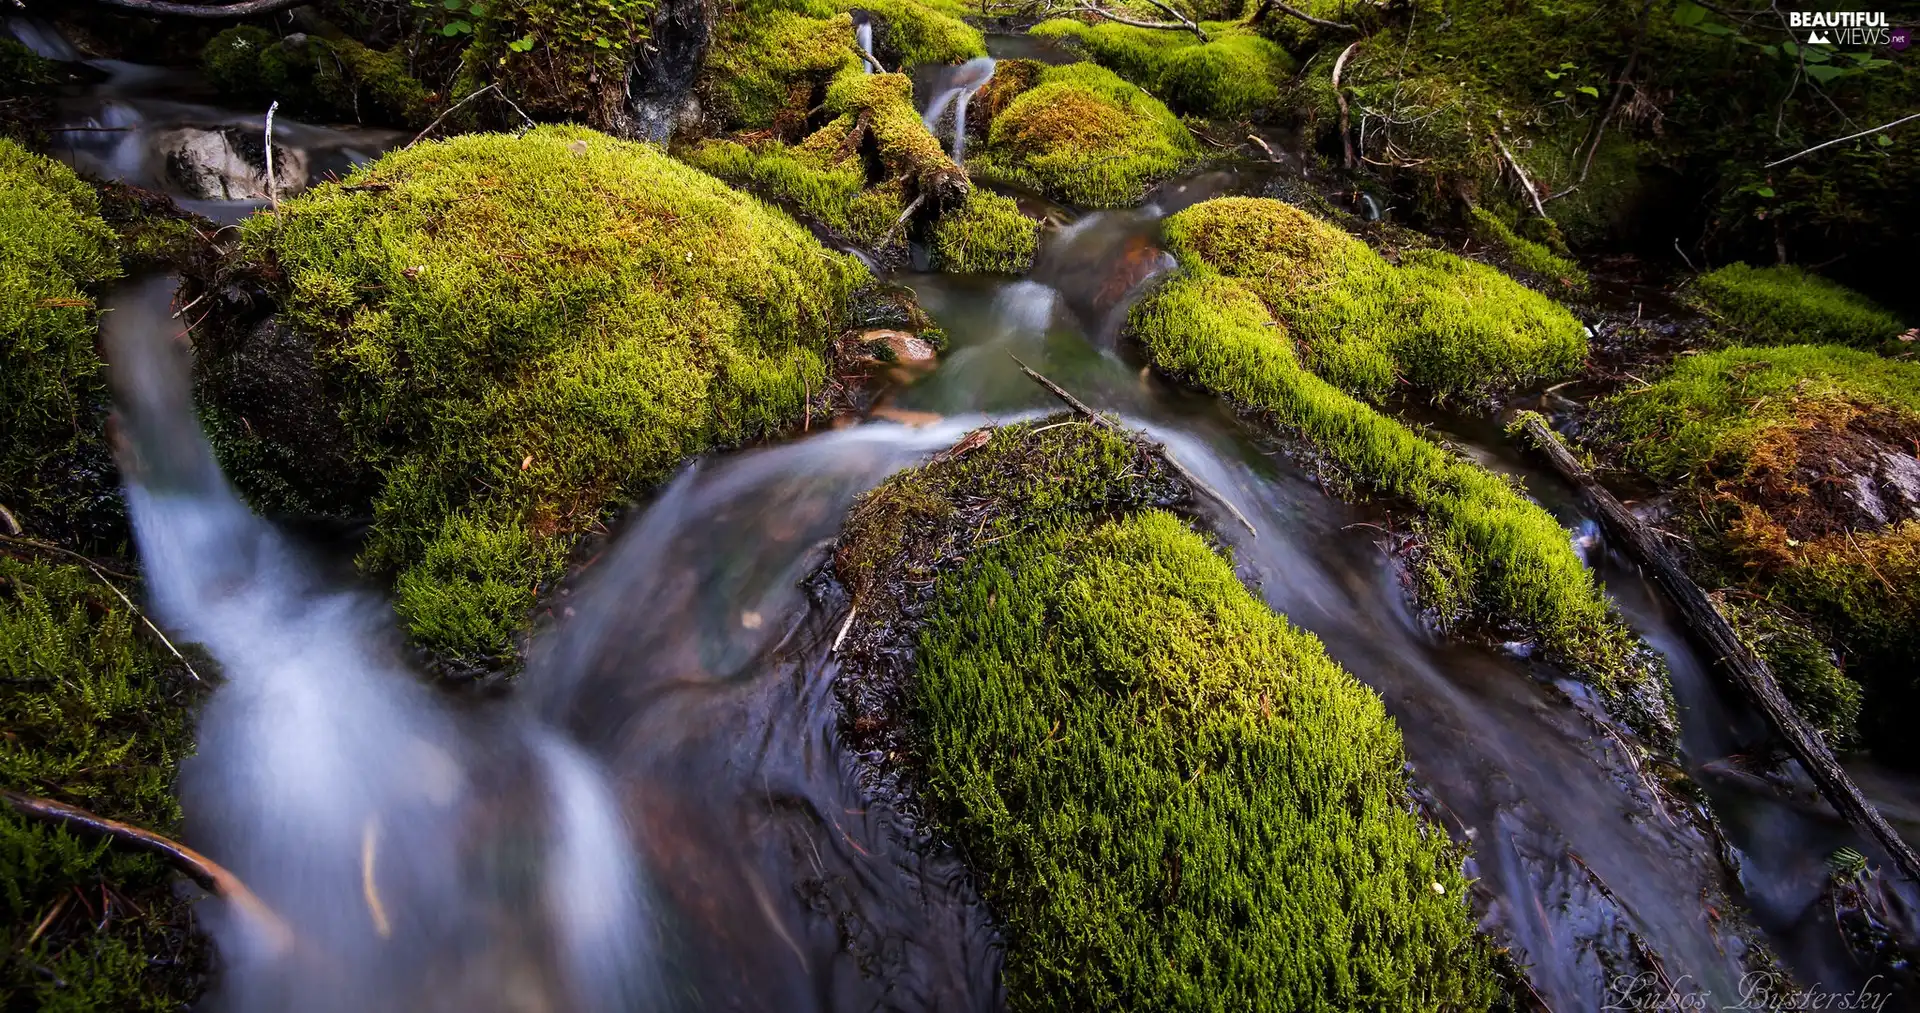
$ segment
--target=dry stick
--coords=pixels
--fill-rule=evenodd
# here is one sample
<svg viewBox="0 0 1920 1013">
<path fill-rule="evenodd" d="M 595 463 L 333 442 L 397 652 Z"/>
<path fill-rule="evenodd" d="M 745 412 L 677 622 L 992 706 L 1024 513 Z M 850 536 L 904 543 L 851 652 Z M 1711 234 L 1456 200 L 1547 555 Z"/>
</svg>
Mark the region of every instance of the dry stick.
<svg viewBox="0 0 1920 1013">
<path fill-rule="evenodd" d="M 1029 367 L 1017 357 L 1009 354 L 1024 374 L 1045 388 L 1073 410 L 1094 424 L 1115 432 L 1121 432 L 1120 428 L 1110 420 L 1096 412 L 1065 389 Z M 1171 452 L 1163 447 L 1161 456 L 1174 471 L 1197 490 L 1219 503 L 1257 539 L 1258 533 L 1254 525 L 1233 503 L 1174 458 Z"/>
<path fill-rule="evenodd" d="M 1310 15 L 1285 3 L 1281 3 L 1276 0 L 1264 0 L 1252 16 L 1246 20 L 1250 24 L 1257 23 L 1271 9 L 1277 10 L 1294 17 L 1318 26 L 1357 32 L 1361 30 L 1355 25 L 1321 19 Z"/>
<path fill-rule="evenodd" d="M 1355 167 L 1356 157 L 1351 135 L 1348 103 L 1344 93 L 1341 89 L 1341 78 L 1346 62 L 1360 44 L 1357 40 L 1348 46 L 1338 57 L 1332 70 L 1331 83 L 1336 95 L 1339 112 L 1339 127 L 1343 144 L 1344 158 L 1344 167 L 1351 172 Z"/>
<path fill-rule="evenodd" d="M 151 831 L 99 816 L 86 810 L 49 799 L 35 797 L 9 790 L 0 790 L 0 798 L 21 815 L 83 832 L 107 837 L 158 855 L 182 873 L 212 893 L 227 900 L 254 922 L 277 950 L 292 943 L 293 935 L 287 924 L 232 873 L 191 848 Z"/>
<path fill-rule="evenodd" d="M 277 215 L 279 208 L 277 196 L 277 182 L 274 169 L 273 146 L 273 122 L 278 103 L 276 99 L 270 106 L 266 115 L 264 132 L 266 180 L 269 197 L 273 212 Z"/>
<path fill-rule="evenodd" d="M 891 241 L 893 236 L 909 219 L 914 212 L 922 205 L 926 198 L 926 194 L 922 192 L 915 197 L 908 205 L 901 215 L 883 236 L 875 250 L 884 249 Z"/>
<path fill-rule="evenodd" d="M 408 142 L 404 147 L 410 147 L 425 137 L 441 124 L 448 116 L 482 94 L 497 89 L 497 83 L 491 83 L 475 90 L 446 109 Z"/>
<path fill-rule="evenodd" d="M 1151 5 L 1172 17 L 1194 33 L 1202 43 L 1209 42 L 1209 38 L 1202 28 L 1185 15 L 1162 0 L 1146 0 Z"/>
<path fill-rule="evenodd" d="M 256 0 L 220 5 L 202 5 L 167 2 L 163 0 L 94 0 L 100 5 L 147 15 L 170 15 L 216 19 L 237 18 L 275 12 L 305 5 L 312 0 Z"/>
<path fill-rule="evenodd" d="M 1664 545 L 1581 465 L 1540 415 L 1526 415 L 1521 427 L 1564 479 L 1577 487 L 1608 529 L 1651 573 L 1679 608 L 1688 627 L 1760 709 L 1812 777 L 1826 799 L 1854 829 L 1880 843 L 1906 877 L 1920 883 L 1920 858 L 1866 799 L 1817 734 L 1794 709 L 1779 688 L 1767 664 L 1750 650 L 1700 587 L 1690 579 Z"/>
<path fill-rule="evenodd" d="M 186 658 L 149 617 L 131 601 L 129 597 L 114 584 L 95 566 L 89 562 L 88 567 L 100 581 L 110 589 L 126 606 L 159 640 L 185 668 L 196 683 L 204 681 Z"/>
<path fill-rule="evenodd" d="M 1914 113 L 1896 120 L 1850 135 L 1825 142 L 1771 163 L 1767 163 L 1763 168 L 1772 168 L 1825 148 L 1881 131 L 1887 130 L 1913 120 L 1920 119 L 1920 113 Z"/>
<path fill-rule="evenodd" d="M 1529 177 L 1498 136 L 1497 131 L 1489 130 L 1489 137 L 1493 140 L 1501 154 L 1515 173 L 1522 187 L 1529 197 L 1538 215 L 1542 218 L 1547 218 L 1540 197 Z"/>
</svg>

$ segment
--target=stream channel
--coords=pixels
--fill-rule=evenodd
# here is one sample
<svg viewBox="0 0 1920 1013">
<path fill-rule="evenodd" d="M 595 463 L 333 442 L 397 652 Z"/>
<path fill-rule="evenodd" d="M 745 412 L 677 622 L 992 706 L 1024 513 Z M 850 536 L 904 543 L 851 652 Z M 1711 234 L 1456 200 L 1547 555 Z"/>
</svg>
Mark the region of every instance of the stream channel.
<svg viewBox="0 0 1920 1013">
<path fill-rule="evenodd" d="M 950 338 L 936 370 L 884 393 L 878 419 L 698 461 L 630 513 L 613 540 L 549 601 L 524 674 L 503 699 L 473 700 L 431 690 L 409 671 L 390 615 L 334 549 L 315 547 L 250 514 L 222 479 L 194 419 L 171 279 L 131 280 L 110 297 L 103 336 L 131 461 L 127 495 L 156 613 L 218 658 L 228 681 L 207 706 L 182 786 L 190 842 L 236 872 L 294 932 L 203 904 L 220 950 L 220 1009 L 981 1009 L 998 1007 L 998 941 L 960 860 L 926 844 L 858 790 L 853 760 L 837 745 L 831 641 L 841 618 L 803 590 L 857 494 L 978 427 L 1058 409 L 1011 356 L 1156 439 L 1246 515 L 1253 532 L 1222 513 L 1214 525 L 1247 582 L 1381 696 L 1401 728 L 1420 795 L 1449 832 L 1472 843 L 1477 913 L 1523 968 L 1539 1000 L 1560 1013 L 1604 1009 L 1650 951 L 1681 996 L 1704 994 L 1706 1008 L 1741 1008 L 1749 938 L 1759 938 L 1794 980 L 1838 994 L 1869 985 L 1823 898 L 1827 855 L 1844 845 L 1886 863 L 1799 784 L 1742 773 L 1739 757 L 1766 744 L 1766 728 L 1691 646 L 1656 589 L 1600 539 L 1569 488 L 1527 460 L 1492 419 L 1420 409 L 1409 414 L 1486 467 L 1513 474 L 1572 530 L 1630 623 L 1668 663 L 1682 721 L 1681 761 L 1724 830 L 1724 842 L 1647 790 L 1648 778 L 1603 724 L 1587 688 L 1528 658 L 1526 644 L 1478 646 L 1438 636 L 1410 606 L 1395 558 L 1391 511 L 1330 498 L 1285 444 L 1213 399 L 1173 386 L 1146 370 L 1120 334 L 1129 300 L 1171 264 L 1156 242 L 1162 217 L 1210 196 L 1259 192 L 1299 165 L 1287 163 L 1171 180 L 1136 209 L 1084 214 L 1058 208 L 1034 271 L 1020 279 L 895 272 Z M 228 224 L 260 207 L 247 193 L 212 198 L 169 161 L 184 134 L 259 133 L 263 115 L 213 107 L 193 72 L 91 60 L 105 80 L 64 100 L 54 153 L 88 174 L 172 192 L 186 208 Z M 308 183 L 405 140 L 384 132 L 281 121 L 276 139 Z M 1858 769 L 1865 787 L 1905 834 L 1920 832 L 1920 789 L 1901 777 Z M 55 34 L 17 19 L 13 31 L 48 56 L 78 58 Z M 995 40 L 998 55 L 1036 55 L 1027 39 Z M 376 933 L 365 930 L 377 879 Z"/>
</svg>

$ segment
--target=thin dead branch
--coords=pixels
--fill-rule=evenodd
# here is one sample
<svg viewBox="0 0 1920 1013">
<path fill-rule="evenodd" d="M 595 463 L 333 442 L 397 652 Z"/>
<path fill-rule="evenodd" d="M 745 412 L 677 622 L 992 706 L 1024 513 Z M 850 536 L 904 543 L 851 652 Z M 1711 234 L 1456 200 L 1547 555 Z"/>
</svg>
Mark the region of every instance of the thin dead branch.
<svg viewBox="0 0 1920 1013">
<path fill-rule="evenodd" d="M 1920 120 L 1920 111 L 1890 122 L 1819 144 L 1765 165 L 1768 169 L 1781 165 L 1825 148 L 1893 128 L 1914 120 Z"/>
<path fill-rule="evenodd" d="M 1191 30 L 1199 33 L 1202 40 L 1206 38 L 1196 25 L 1178 23 L 1145 21 L 1126 17 L 1097 6 L 1082 5 L 1060 9 L 1057 13 L 1061 14 L 1076 13 L 1087 13 L 1117 23 L 1133 27 L 1156 30 L 1187 31 Z"/>
<path fill-rule="evenodd" d="M 1338 105 L 1339 115 L 1339 128 L 1343 145 L 1344 159 L 1344 167 L 1350 171 L 1355 168 L 1356 156 L 1350 126 L 1349 104 L 1340 84 L 1345 65 L 1360 43 L 1356 41 L 1344 49 L 1337 59 L 1332 70 L 1331 81 Z"/>
<path fill-rule="evenodd" d="M 279 208 L 277 192 L 277 181 L 274 164 L 274 118 L 279 102 L 275 100 L 270 105 L 265 117 L 264 138 L 266 186 L 273 213 L 277 215 Z"/>
<path fill-rule="evenodd" d="M 1529 198 L 1539 217 L 1546 218 L 1541 199 L 1532 181 L 1499 137 L 1497 131 L 1490 130 L 1489 135 L 1501 154 L 1515 174 L 1520 185 Z"/>
<path fill-rule="evenodd" d="M 417 143 L 433 131 L 451 114 L 481 95 L 496 89 L 498 83 L 491 83 L 475 90 L 456 102 L 445 110 L 409 141 L 404 147 L 410 147 Z"/>
<path fill-rule="evenodd" d="M 1361 31 L 1355 25 L 1318 18 L 1277 0 L 1264 0 L 1252 15 L 1247 20 L 1249 24 L 1257 24 L 1272 9 L 1317 26 L 1355 32 Z"/>
</svg>

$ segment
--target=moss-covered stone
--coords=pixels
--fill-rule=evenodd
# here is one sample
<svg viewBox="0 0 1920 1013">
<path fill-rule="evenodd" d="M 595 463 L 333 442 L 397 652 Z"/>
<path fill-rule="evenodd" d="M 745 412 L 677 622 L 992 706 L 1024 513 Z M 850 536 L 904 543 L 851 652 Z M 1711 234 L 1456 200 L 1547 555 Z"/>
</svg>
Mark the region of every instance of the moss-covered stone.
<svg viewBox="0 0 1920 1013">
<path fill-rule="evenodd" d="M 1105 68 L 1088 62 L 1044 69 L 1031 88 L 1018 94 L 990 121 L 987 146 L 969 159 L 968 169 L 984 180 L 1000 180 L 1036 188 L 1055 200 L 1087 207 L 1117 207 L 1138 201 L 1152 184 L 1198 163 L 1201 154 L 1191 134 L 1162 103 Z"/>
<path fill-rule="evenodd" d="M 1904 329 L 1900 319 L 1860 294 L 1794 266 L 1757 267 L 1737 262 L 1695 278 L 1683 291 L 1687 299 L 1744 344 L 1841 344 L 1870 349 L 1888 342 Z"/>
<path fill-rule="evenodd" d="M 960 209 L 945 216 L 934 226 L 931 245 L 935 265 L 942 270 L 959 273 L 1021 274 L 1032 266 L 1037 250 L 1041 223 L 1022 214 L 1014 199 L 977 188 L 970 194 Z"/>
<path fill-rule="evenodd" d="M 398 126 L 421 125 L 430 117 L 427 89 L 407 72 L 402 54 L 373 50 L 351 39 L 302 34 L 281 37 L 255 26 L 242 25 L 225 30 L 205 44 L 200 61 L 208 79 L 230 99 L 262 106 L 277 100 L 289 114 Z"/>
<path fill-rule="evenodd" d="M 0 553 L 0 727 L 0 787 L 64 802 L 159 832 L 175 834 L 181 815 L 171 789 L 179 760 L 189 749 L 188 708 L 199 688 L 184 667 L 150 637 L 117 594 L 83 566 Z M 205 970 L 202 948 L 190 934 L 186 904 L 172 895 L 170 870 L 159 858 L 25 820 L 0 806 L 0 930 L 0 944 L 11 957 L 0 966 L 0 1006 L 46 1010 L 179 1010 L 196 996 Z"/>
<path fill-rule="evenodd" d="M 1550 656 L 1597 685 L 1616 712 L 1658 740 L 1671 735 L 1666 685 L 1636 653 L 1634 641 L 1573 549 L 1569 533 L 1512 483 L 1433 443 L 1317 375 L 1320 347 L 1304 352 L 1295 324 L 1300 298 L 1311 296 L 1323 248 L 1269 202 L 1231 199 L 1197 206 L 1169 221 L 1168 232 L 1180 271 L 1135 306 L 1128 326 L 1155 367 L 1253 410 L 1301 437 L 1352 486 L 1386 494 L 1417 510 L 1420 549 L 1409 565 L 1422 599 L 1445 624 L 1465 619 L 1493 622 L 1540 643 Z M 1287 224 L 1268 233 L 1221 229 L 1215 217 L 1237 205 L 1264 227 Z M 1431 265 L 1419 269 L 1450 276 L 1456 268 Z M 1309 325 L 1327 326 L 1324 310 Z"/>
<path fill-rule="evenodd" d="M 1835 663 L 1834 652 L 1804 624 L 1759 600 L 1721 597 L 1715 603 L 1750 649 L 1767 662 L 1780 686 L 1802 716 L 1821 732 L 1830 746 L 1843 749 L 1855 743 L 1862 701 L 1862 688 L 1843 673 Z"/>
<path fill-rule="evenodd" d="M 539 584 L 555 575 L 570 539 L 693 453 L 765 437 L 798 420 L 806 396 L 826 386 L 825 356 L 853 289 L 868 278 L 856 260 L 825 250 L 791 219 L 648 146 L 621 142 L 580 128 L 540 128 L 522 136 L 470 135 L 395 152 L 242 226 L 239 273 L 263 278 L 280 312 L 263 327 L 235 315 L 202 341 L 203 385 L 217 448 L 241 488 L 263 507 L 374 515 L 361 565 L 395 580 L 396 607 L 414 637 L 445 657 L 476 662 L 506 656 Z M 249 400 L 240 396 L 264 367 L 298 377 Z"/>
<path fill-rule="evenodd" d="M 1512 268 L 1531 276 L 1552 289 L 1569 293 L 1584 293 L 1590 286 L 1589 274 L 1570 258 L 1554 251 L 1547 245 L 1519 235 L 1507 221 L 1485 208 L 1476 206 L 1469 211 L 1475 237 L 1498 252 Z"/>
<path fill-rule="evenodd" d="M 1204 42 L 1191 33 L 1140 28 L 1109 21 L 1086 22 L 1058 17 L 1031 28 L 1032 35 L 1070 43 L 1094 61 L 1154 94 L 1178 112 L 1214 118 L 1251 119 L 1273 115 L 1283 79 L 1293 72 L 1296 64 L 1283 48 L 1242 25 L 1226 22 L 1202 23 L 1210 38 Z"/>
<path fill-rule="evenodd" d="M 967 856 L 1006 939 L 1005 978 L 1009 1010 L 1296 1010 L 1330 1008 L 1487 1009 L 1497 991 L 1486 944 L 1473 933 L 1458 850 L 1410 808 L 1399 734 L 1376 696 L 1332 663 L 1320 645 L 1252 596 L 1205 538 L 1151 503 L 1169 474 L 1150 447 L 1087 425 L 1002 427 L 981 447 L 893 478 L 856 506 L 840 556 L 842 576 L 879 611 L 896 606 L 874 590 L 895 585 L 927 588 L 914 636 L 909 762 L 919 771 L 933 818 Z"/>
<path fill-rule="evenodd" d="M 1658 481 L 1689 488 L 1706 514 L 1692 535 L 1716 581 L 1739 585 L 1790 614 L 1806 618 L 1827 644 L 1838 648 L 1845 674 L 1865 687 L 1862 728 L 1866 742 L 1889 759 L 1911 764 L 1920 758 L 1898 716 L 1920 703 L 1920 461 L 1920 365 L 1837 346 L 1790 345 L 1758 348 L 1737 347 L 1680 359 L 1656 384 L 1619 394 L 1606 405 L 1625 458 Z M 1802 696 L 1816 720 L 1827 707 L 1817 696 Z"/>
<path fill-rule="evenodd" d="M 472 42 L 467 51 L 457 91 L 464 95 L 488 80 L 503 86 L 527 111 L 540 118 L 581 122 L 606 130 L 623 124 L 632 63 L 649 40 L 655 0 L 489 0 L 478 4 L 454 6 L 460 15 L 471 15 Z"/>
<path fill-rule="evenodd" d="M 117 480 L 103 436 L 108 395 L 102 365 L 95 351 L 96 315 L 94 296 L 102 284 L 120 276 L 112 232 L 100 217 L 96 193 L 65 167 L 0 138 L 0 433 L 0 502 L 28 530 L 43 538 L 108 550 L 124 538 L 124 511 L 117 496 Z"/>
<path fill-rule="evenodd" d="M 1405 253 L 1396 267 L 1363 242 L 1293 206 L 1271 199 L 1225 198 L 1206 202 L 1172 217 L 1166 225 L 1167 243 L 1179 259 L 1243 283 L 1285 324 L 1299 357 L 1318 375 L 1344 389 L 1375 401 L 1386 396 L 1401 377 L 1438 400 L 1514 387 L 1568 373 L 1583 360 L 1587 344 L 1583 325 L 1557 303 L 1512 281 L 1497 270 L 1440 251 L 1416 250 Z"/>
</svg>

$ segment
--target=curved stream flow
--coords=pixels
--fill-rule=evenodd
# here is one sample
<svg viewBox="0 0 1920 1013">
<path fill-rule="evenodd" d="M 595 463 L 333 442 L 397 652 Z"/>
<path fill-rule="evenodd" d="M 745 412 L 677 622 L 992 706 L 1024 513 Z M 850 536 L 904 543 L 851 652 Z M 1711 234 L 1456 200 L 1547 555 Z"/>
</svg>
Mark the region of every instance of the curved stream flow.
<svg viewBox="0 0 1920 1013">
<path fill-rule="evenodd" d="M 1715 843 L 1653 797 L 1625 749 L 1595 720 L 1586 688 L 1518 655 L 1439 639 L 1412 613 L 1382 532 L 1395 523 L 1386 511 L 1333 501 L 1276 444 L 1215 401 L 1161 383 L 1116 338 L 1130 300 L 1171 264 L 1155 238 L 1164 213 L 1261 180 L 1217 172 L 1166 185 L 1141 209 L 1089 215 L 1052 234 L 1026 279 L 901 276 L 953 340 L 936 372 L 886 396 L 898 408 L 945 418 L 919 429 L 878 422 L 706 460 L 681 472 L 551 601 L 512 700 L 459 701 L 424 687 L 407 669 L 384 602 L 331 573 L 329 560 L 247 512 L 223 479 L 195 422 L 166 280 L 125 286 L 103 331 L 119 403 L 128 499 L 156 613 L 219 659 L 227 681 L 206 708 L 182 787 L 191 840 L 253 887 L 279 927 L 206 904 L 222 958 L 220 1008 L 311 1010 L 732 1009 L 737 1010 L 996 1009 L 998 944 L 961 863 L 917 842 L 885 808 L 862 799 L 835 731 L 831 616 L 801 590 L 856 494 L 980 425 L 1057 407 L 1014 366 L 1010 352 L 1093 404 L 1149 431 L 1252 522 L 1217 524 L 1245 577 L 1384 699 L 1402 728 L 1417 782 L 1449 831 L 1474 843 L 1479 909 L 1550 1007 L 1561 1012 L 1603 1008 L 1618 955 L 1651 949 L 1681 991 L 1711 991 L 1710 1006 L 1733 1006 L 1745 968 L 1742 942 L 1715 907 L 1727 888 Z M 1708 789 L 1741 866 L 1737 890 L 1792 973 L 1838 992 L 1862 983 L 1819 901 L 1823 855 L 1844 843 L 1873 855 L 1830 814 L 1715 770 L 1764 734 L 1746 710 L 1723 695 L 1642 579 L 1604 551 L 1592 556 L 1632 623 L 1672 663 L 1689 769 Z M 206 107 L 127 98 L 117 91 L 147 69 L 109 70 L 116 76 L 72 112 L 97 126 L 130 108 L 137 128 L 58 151 L 100 176 L 151 183 L 150 136 L 188 123 L 254 122 Z M 1531 473 L 1497 434 L 1442 418 L 1486 464 L 1515 472 L 1574 528 L 1592 528 L 1552 478 Z M 962 73 L 937 97 L 929 123 L 979 85 Z M 341 133 L 340 157 L 366 157 L 388 140 Z"/>
</svg>

